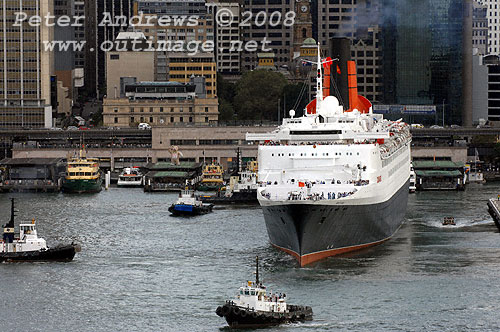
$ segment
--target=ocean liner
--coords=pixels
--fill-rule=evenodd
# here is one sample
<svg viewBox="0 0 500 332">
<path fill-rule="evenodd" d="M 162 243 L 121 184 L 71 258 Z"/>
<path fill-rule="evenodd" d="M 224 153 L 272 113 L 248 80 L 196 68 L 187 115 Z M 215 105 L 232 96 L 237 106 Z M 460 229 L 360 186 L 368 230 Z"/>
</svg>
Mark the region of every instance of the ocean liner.
<svg viewBox="0 0 500 332">
<path fill-rule="evenodd" d="M 258 142 L 259 186 L 257 196 L 262 207 L 268 234 L 272 245 L 294 256 L 301 267 L 327 257 L 379 244 L 391 238 L 404 221 L 407 204 L 410 173 L 410 151 L 411 135 L 408 125 L 400 121 L 388 121 L 380 114 L 373 114 L 371 102 L 357 93 L 356 64 L 352 61 L 344 61 L 350 52 L 345 50 L 345 42 L 339 41 L 339 51 L 333 50 L 333 56 L 339 55 L 339 59 L 321 59 L 318 45 L 316 98 L 309 103 L 301 117 L 295 117 L 294 109 L 274 132 L 261 134 L 247 134 L 247 140 Z M 330 66 L 335 68 L 334 72 L 336 96 L 330 94 Z"/>
</svg>

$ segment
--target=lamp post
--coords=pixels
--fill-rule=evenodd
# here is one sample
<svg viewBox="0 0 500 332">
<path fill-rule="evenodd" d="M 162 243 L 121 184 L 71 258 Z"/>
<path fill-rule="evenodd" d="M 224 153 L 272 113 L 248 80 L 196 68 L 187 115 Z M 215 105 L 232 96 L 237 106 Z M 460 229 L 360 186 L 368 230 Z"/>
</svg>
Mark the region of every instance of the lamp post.
<svg viewBox="0 0 500 332">
<path fill-rule="evenodd" d="M 445 99 L 443 99 L 442 110 L 442 125 L 444 129 L 445 123 Z"/>
</svg>

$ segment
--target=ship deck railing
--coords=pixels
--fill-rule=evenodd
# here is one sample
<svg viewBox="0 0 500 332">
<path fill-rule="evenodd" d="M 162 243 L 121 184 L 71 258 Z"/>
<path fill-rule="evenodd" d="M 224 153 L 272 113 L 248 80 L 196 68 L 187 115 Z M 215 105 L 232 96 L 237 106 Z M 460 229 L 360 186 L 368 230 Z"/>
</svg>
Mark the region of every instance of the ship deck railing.
<svg viewBox="0 0 500 332">
<path fill-rule="evenodd" d="M 310 201 L 333 200 L 340 199 L 344 198 L 349 197 L 355 194 L 359 190 L 352 186 L 348 187 L 347 186 L 343 188 L 340 187 L 335 189 L 331 188 L 324 188 L 328 190 L 313 190 L 309 193 L 301 190 L 294 189 L 290 191 L 282 191 L 278 192 L 274 191 L 268 191 L 264 190 L 260 192 L 261 196 L 270 199 L 293 201 Z"/>
</svg>

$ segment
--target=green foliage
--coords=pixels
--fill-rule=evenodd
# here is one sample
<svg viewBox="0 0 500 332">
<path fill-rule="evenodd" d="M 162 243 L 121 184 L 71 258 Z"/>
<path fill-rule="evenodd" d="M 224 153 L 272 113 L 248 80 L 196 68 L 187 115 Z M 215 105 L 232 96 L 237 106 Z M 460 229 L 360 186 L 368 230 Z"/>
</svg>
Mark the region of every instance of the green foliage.
<svg viewBox="0 0 500 332">
<path fill-rule="evenodd" d="M 225 81 L 222 76 L 218 72 L 217 77 L 217 87 L 219 103 L 219 121 L 229 121 L 234 120 L 234 107 L 233 105 L 236 88 L 235 84 Z"/>
<path fill-rule="evenodd" d="M 296 117 L 303 115 L 303 110 L 309 102 L 308 93 L 308 86 L 305 86 L 303 94 L 300 100 L 298 100 L 301 91 L 305 83 L 298 83 L 294 84 L 289 84 L 284 87 L 285 113 L 285 117 L 289 117 L 289 111 L 294 108 Z"/>
<path fill-rule="evenodd" d="M 264 70 L 254 70 L 244 74 L 236 86 L 236 94 L 234 98 L 234 107 L 239 120 L 277 120 L 278 114 L 278 99 L 282 98 L 283 90 L 287 83 L 285 77 L 281 74 L 276 72 Z"/>
<path fill-rule="evenodd" d="M 234 120 L 235 115 L 234 110 L 232 103 L 224 99 L 219 99 L 219 121 L 229 121 Z"/>
<path fill-rule="evenodd" d="M 492 143 L 496 143 L 496 136 L 490 135 L 477 135 L 472 138 L 472 144 L 479 144 Z"/>
<path fill-rule="evenodd" d="M 500 158 L 500 143 L 495 143 L 493 147 L 494 154 L 494 158 Z"/>
<path fill-rule="evenodd" d="M 234 83 L 228 82 L 223 79 L 222 75 L 218 73 L 217 76 L 217 91 L 219 100 L 224 100 L 230 103 L 233 103 L 234 98 L 236 91 L 236 87 Z"/>
<path fill-rule="evenodd" d="M 103 125 L 103 115 L 102 108 L 101 108 L 95 113 L 91 115 L 90 122 L 95 126 L 93 127 L 98 127 Z"/>
</svg>

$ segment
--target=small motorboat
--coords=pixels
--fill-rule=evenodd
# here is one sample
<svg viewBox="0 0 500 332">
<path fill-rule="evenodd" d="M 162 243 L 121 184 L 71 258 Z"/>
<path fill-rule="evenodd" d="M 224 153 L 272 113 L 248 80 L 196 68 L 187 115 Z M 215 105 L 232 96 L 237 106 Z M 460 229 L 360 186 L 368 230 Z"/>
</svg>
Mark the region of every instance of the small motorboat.
<svg viewBox="0 0 500 332">
<path fill-rule="evenodd" d="M 445 217 L 443 221 L 442 225 L 456 225 L 454 218 L 455 217 Z"/>
<path fill-rule="evenodd" d="M 223 306 L 219 306 L 216 310 L 216 314 L 221 317 L 224 317 L 231 328 L 251 328 L 273 326 L 285 323 L 301 322 L 309 320 L 312 320 L 313 314 L 311 307 L 307 306 L 292 305 L 286 304 L 286 294 L 268 293 L 265 286 L 259 281 L 258 260 L 258 256 L 256 259 L 256 282 L 248 281 L 246 285 L 240 288 L 236 299 L 227 301 Z"/>
<path fill-rule="evenodd" d="M 208 213 L 212 212 L 213 208 L 213 204 L 205 204 L 194 195 L 194 191 L 185 189 L 181 192 L 178 199 L 175 203 L 170 206 L 168 210 L 175 216 L 194 216 Z"/>
<path fill-rule="evenodd" d="M 61 245 L 54 247 L 47 247 L 45 239 L 37 237 L 35 218 L 31 223 L 19 224 L 19 236 L 16 238 L 14 219 L 15 215 L 14 198 L 11 198 L 11 219 L 7 224 L 3 226 L 3 237 L 0 241 L 0 262 L 25 261 L 71 261 L 74 257 L 75 253 L 81 250 L 80 245 L 73 243 L 66 245 Z"/>
</svg>

